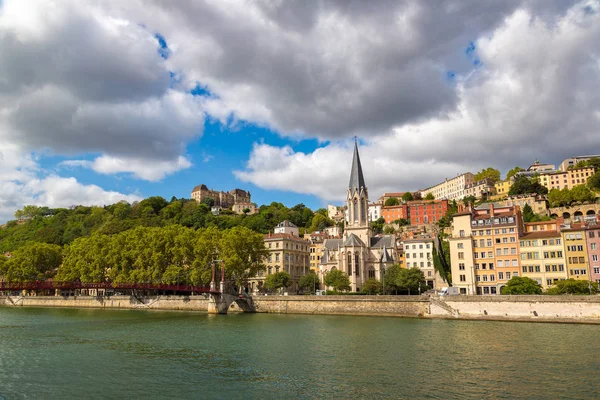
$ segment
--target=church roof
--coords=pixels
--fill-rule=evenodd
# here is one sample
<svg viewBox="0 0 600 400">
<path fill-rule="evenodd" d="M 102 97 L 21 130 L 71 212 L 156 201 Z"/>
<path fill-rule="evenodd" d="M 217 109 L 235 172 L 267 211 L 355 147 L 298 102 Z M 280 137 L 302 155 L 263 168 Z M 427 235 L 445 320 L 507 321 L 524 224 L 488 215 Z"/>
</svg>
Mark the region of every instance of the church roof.
<svg viewBox="0 0 600 400">
<path fill-rule="evenodd" d="M 395 239 L 394 235 L 385 235 L 381 236 L 371 237 L 371 248 L 383 248 L 384 246 L 388 248 L 393 248 L 395 245 Z"/>
<path fill-rule="evenodd" d="M 389 254 L 387 249 L 385 245 L 384 244 L 383 251 L 381 258 L 381 262 L 392 262 L 394 261 L 392 256 Z"/>
<path fill-rule="evenodd" d="M 349 184 L 349 188 L 351 192 L 360 191 L 362 187 L 366 188 L 365 182 L 363 174 L 359 155 L 358 150 L 357 142 L 355 142 L 353 159 L 350 178 Z"/>
<path fill-rule="evenodd" d="M 355 234 L 351 233 L 344 242 L 343 245 L 344 246 L 349 246 L 362 247 L 365 245 L 364 244 Z"/>
<path fill-rule="evenodd" d="M 321 257 L 320 263 L 321 265 L 325 265 L 327 262 L 329 257 L 328 256 L 328 250 L 329 249 L 325 248 Z"/>
<path fill-rule="evenodd" d="M 342 239 L 326 239 L 324 243 L 324 247 L 328 250 L 337 250 L 342 244 Z"/>
</svg>

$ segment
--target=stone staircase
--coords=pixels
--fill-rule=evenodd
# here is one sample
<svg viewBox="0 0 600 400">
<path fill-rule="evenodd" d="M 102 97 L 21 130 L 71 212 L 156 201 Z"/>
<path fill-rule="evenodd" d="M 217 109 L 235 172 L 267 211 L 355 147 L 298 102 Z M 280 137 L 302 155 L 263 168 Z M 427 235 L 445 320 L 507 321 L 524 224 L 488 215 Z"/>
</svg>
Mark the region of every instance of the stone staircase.
<svg viewBox="0 0 600 400">
<path fill-rule="evenodd" d="M 459 311 L 455 309 L 450 306 L 444 301 L 438 297 L 436 297 L 432 296 L 431 298 L 430 296 L 430 307 L 435 306 L 445 311 L 450 315 L 452 316 L 456 316 L 460 315 Z"/>
</svg>

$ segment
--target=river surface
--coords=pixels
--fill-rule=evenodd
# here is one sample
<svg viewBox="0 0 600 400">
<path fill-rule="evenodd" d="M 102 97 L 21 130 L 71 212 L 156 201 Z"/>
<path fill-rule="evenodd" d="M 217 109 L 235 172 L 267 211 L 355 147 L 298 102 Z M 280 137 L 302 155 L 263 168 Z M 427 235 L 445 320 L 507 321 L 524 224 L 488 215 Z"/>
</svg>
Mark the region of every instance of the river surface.
<svg viewBox="0 0 600 400">
<path fill-rule="evenodd" d="M 600 399 L 600 326 L 581 325 L 410 319 L 379 317 L 321 316 L 246 314 L 218 316 L 189 312 L 175 312 L 12 308 L 0 307 L 0 399 L 303 399 L 488 398 L 492 399 L 549 398 Z"/>
</svg>

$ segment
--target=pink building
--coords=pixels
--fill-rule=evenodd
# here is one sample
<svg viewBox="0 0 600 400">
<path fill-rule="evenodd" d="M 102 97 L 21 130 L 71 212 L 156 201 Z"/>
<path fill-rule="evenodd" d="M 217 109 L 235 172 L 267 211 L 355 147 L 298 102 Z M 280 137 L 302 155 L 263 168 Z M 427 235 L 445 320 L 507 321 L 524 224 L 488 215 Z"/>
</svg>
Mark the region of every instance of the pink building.
<svg viewBox="0 0 600 400">
<path fill-rule="evenodd" d="M 590 280 L 594 282 L 600 283 L 600 225 L 593 224 L 589 224 L 586 229 L 585 233 L 589 260 Z"/>
</svg>

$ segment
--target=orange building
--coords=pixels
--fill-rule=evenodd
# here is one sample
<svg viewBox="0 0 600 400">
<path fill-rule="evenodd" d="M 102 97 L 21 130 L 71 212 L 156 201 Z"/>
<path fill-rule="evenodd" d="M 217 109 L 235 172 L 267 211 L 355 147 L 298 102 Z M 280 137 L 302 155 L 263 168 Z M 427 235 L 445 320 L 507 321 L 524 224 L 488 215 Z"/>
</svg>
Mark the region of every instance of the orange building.
<svg viewBox="0 0 600 400">
<path fill-rule="evenodd" d="M 448 210 L 448 200 L 434 200 L 430 201 L 414 201 L 408 202 L 408 213 L 411 225 L 416 225 L 433 224 L 439 221 L 444 216 L 445 216 Z"/>
<path fill-rule="evenodd" d="M 394 206 L 385 206 L 381 208 L 381 215 L 385 220 L 386 223 L 391 223 L 396 220 L 401 219 L 405 219 L 409 220 L 410 219 L 409 215 L 408 206 L 405 204 Z"/>
</svg>

